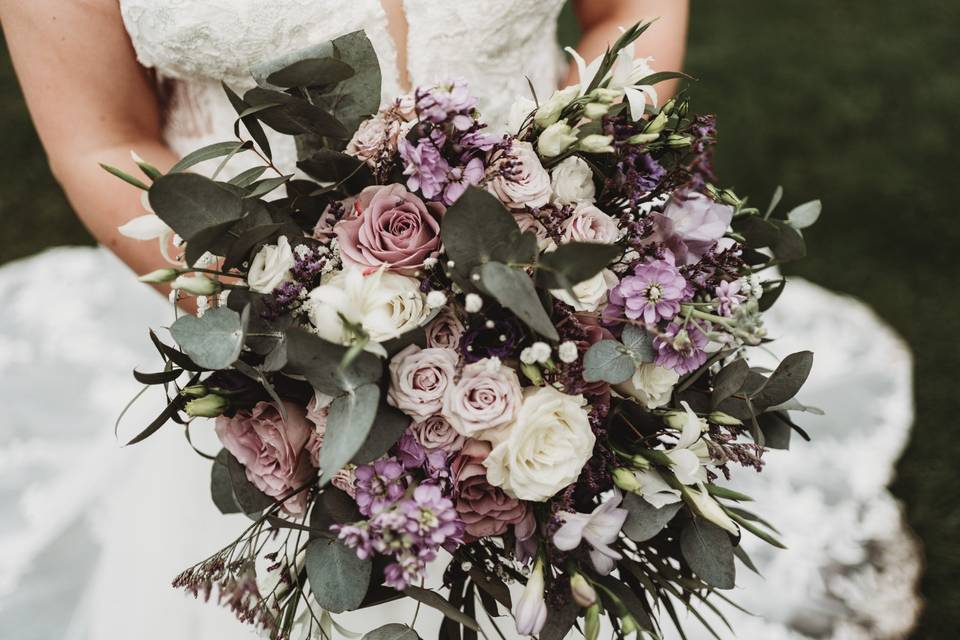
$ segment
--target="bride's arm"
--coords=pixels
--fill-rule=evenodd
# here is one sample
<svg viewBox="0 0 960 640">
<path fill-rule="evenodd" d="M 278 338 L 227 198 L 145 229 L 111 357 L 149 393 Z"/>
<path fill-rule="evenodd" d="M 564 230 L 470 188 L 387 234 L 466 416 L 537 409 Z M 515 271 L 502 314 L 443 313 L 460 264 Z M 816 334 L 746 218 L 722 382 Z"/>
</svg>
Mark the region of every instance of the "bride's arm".
<svg viewBox="0 0 960 640">
<path fill-rule="evenodd" d="M 689 0 L 574 0 L 574 11 L 583 33 L 577 49 L 587 61 L 603 54 L 609 44 L 613 43 L 620 35 L 620 30 L 640 21 L 659 18 L 655 24 L 635 43 L 637 57 L 653 56 L 655 60 L 653 66 L 658 71 L 676 71 L 682 69 L 685 51 L 689 8 Z M 657 87 L 662 99 L 674 94 L 677 82 L 665 82 Z M 572 67 L 567 84 L 578 82 L 576 68 Z"/>
<path fill-rule="evenodd" d="M 105 172 L 97 163 L 113 165 L 137 176 L 140 172 L 129 156 L 132 149 L 163 171 L 178 159 L 162 142 L 160 110 L 156 94 L 146 72 L 137 62 L 119 13 L 118 0 L 0 0 L 0 19 L 14 65 L 53 174 L 63 188 L 73 208 L 93 235 L 141 275 L 166 265 L 156 243 L 136 241 L 120 235 L 116 228 L 143 212 L 138 191 Z M 23 211 L 23 224 L 29 224 L 29 211 Z"/>
</svg>

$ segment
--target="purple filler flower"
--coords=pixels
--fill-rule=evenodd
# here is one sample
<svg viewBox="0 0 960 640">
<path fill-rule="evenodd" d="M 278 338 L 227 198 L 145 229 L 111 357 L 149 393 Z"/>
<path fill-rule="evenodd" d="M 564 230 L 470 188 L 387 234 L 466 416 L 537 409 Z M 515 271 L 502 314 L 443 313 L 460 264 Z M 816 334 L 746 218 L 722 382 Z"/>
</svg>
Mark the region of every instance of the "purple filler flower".
<svg viewBox="0 0 960 640">
<path fill-rule="evenodd" d="M 690 322 L 685 329 L 675 322 L 667 327 L 666 331 L 655 338 L 654 345 L 657 351 L 656 364 L 661 367 L 674 370 L 678 374 L 683 375 L 691 372 L 703 365 L 707 358 L 705 348 L 709 341 L 707 335 L 696 325 Z"/>
<path fill-rule="evenodd" d="M 480 158 L 472 158 L 465 166 L 452 168 L 447 176 L 448 182 L 443 192 L 443 202 L 447 205 L 452 205 L 466 190 L 468 186 L 479 184 L 483 178 L 485 173 L 483 162 Z"/>
<path fill-rule="evenodd" d="M 384 458 L 376 461 L 373 465 L 364 465 L 358 466 L 355 472 L 356 500 L 361 513 L 366 516 L 375 514 L 390 506 L 403 496 L 405 490 L 404 481 L 404 469 L 402 464 L 394 458 Z"/>
<path fill-rule="evenodd" d="M 736 308 L 746 300 L 745 296 L 739 293 L 742 285 L 740 280 L 731 281 L 723 281 L 716 287 L 715 292 L 718 304 L 717 311 L 720 316 L 730 316 Z"/>
<path fill-rule="evenodd" d="M 664 259 L 645 262 L 634 269 L 634 275 L 625 277 L 610 293 L 610 302 L 619 307 L 623 307 L 626 317 L 635 320 L 641 318 L 648 324 L 653 324 L 659 320 L 672 318 L 680 311 L 680 303 L 687 295 L 686 287 L 687 283 L 672 261 Z"/>
<path fill-rule="evenodd" d="M 410 499 L 404 500 L 399 507 L 407 518 L 405 527 L 406 531 L 418 545 L 427 548 L 438 548 L 443 547 L 451 550 L 462 542 L 463 526 L 451 500 L 443 494 L 439 486 L 424 483 L 418 486 Z"/>
<path fill-rule="evenodd" d="M 406 185 L 411 192 L 420 191 L 427 200 L 434 200 L 444 192 L 448 179 L 449 165 L 440 153 L 439 145 L 430 139 L 421 139 L 415 146 L 404 138 L 399 145 L 400 154 L 404 164 L 403 174 L 408 176 Z"/>
</svg>

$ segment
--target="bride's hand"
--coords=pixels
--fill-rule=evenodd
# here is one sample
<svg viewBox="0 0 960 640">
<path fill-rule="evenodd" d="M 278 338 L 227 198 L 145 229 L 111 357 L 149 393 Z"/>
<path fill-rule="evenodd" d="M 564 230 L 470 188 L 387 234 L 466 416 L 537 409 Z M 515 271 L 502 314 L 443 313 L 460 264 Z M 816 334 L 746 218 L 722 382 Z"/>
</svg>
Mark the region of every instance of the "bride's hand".
<svg viewBox="0 0 960 640">
<path fill-rule="evenodd" d="M 689 0 L 573 0 L 574 11 L 582 30 L 582 37 L 576 48 L 587 61 L 603 54 L 609 44 L 613 43 L 621 34 L 620 29 L 628 27 L 637 22 L 658 18 L 657 22 L 635 43 L 637 59 L 650 56 L 655 57 L 654 68 L 659 71 L 678 71 L 682 69 L 685 51 L 689 8 Z M 677 81 L 660 83 L 657 87 L 661 103 L 676 93 Z M 569 85 L 579 81 L 576 67 L 572 66 L 564 84 Z"/>
<path fill-rule="evenodd" d="M 140 275 L 167 265 L 155 242 L 144 242 L 123 237 L 116 228 L 143 213 L 138 191 L 102 170 L 99 163 L 115 166 L 133 175 L 141 174 L 130 156 L 131 149 L 164 172 L 178 159 L 161 139 L 161 109 L 148 71 L 139 65 L 123 25 L 117 0 L 0 0 L 0 17 L 11 56 L 52 171 L 76 212 L 93 235 Z M 30 211 L 23 211 L 24 224 L 30 224 Z"/>
</svg>

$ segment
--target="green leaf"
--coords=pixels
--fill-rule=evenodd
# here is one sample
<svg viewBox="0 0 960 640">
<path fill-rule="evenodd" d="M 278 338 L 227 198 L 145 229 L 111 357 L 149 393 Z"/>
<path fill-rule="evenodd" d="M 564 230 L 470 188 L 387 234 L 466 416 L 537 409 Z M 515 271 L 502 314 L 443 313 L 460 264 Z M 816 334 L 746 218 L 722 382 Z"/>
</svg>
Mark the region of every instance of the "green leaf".
<svg viewBox="0 0 960 640">
<path fill-rule="evenodd" d="M 591 346 L 584 356 L 583 363 L 583 377 L 585 381 L 590 382 L 604 381 L 613 384 L 620 384 L 630 379 L 636 370 L 636 366 L 632 357 L 622 344 L 614 340 L 603 340 Z"/>
<path fill-rule="evenodd" d="M 320 454 L 320 466 L 322 470 L 320 485 L 326 484 L 334 475 L 354 458 L 363 446 L 374 423 L 379 405 L 380 390 L 377 385 L 367 383 L 354 390 L 344 393 L 334 399 L 329 409 L 323 447 Z"/>
<path fill-rule="evenodd" d="M 580 607 L 571 599 L 568 599 L 562 608 L 548 607 L 546 621 L 538 637 L 539 640 L 564 640 L 574 625 L 581 611 Z"/>
<path fill-rule="evenodd" d="M 650 333 L 640 327 L 633 325 L 626 325 L 623 330 L 621 339 L 625 347 L 629 350 L 631 355 L 635 362 L 640 363 L 650 363 L 654 362 L 656 356 L 653 345 L 653 339 Z"/>
<path fill-rule="evenodd" d="M 235 498 L 229 468 L 229 459 L 231 455 L 226 449 L 222 449 L 213 461 L 211 472 L 211 496 L 215 505 L 222 514 L 241 513 L 242 509 Z"/>
<path fill-rule="evenodd" d="M 701 518 L 693 518 L 684 528 L 680 537 L 680 546 L 683 557 L 694 573 L 709 585 L 718 589 L 732 589 L 735 585 L 735 567 L 732 541 L 728 533 L 719 527 Z"/>
<path fill-rule="evenodd" d="M 792 433 L 792 428 L 790 422 L 785 420 L 778 412 L 762 413 L 757 419 L 760 429 L 764 437 L 764 446 L 771 449 L 788 450 Z"/>
<path fill-rule="evenodd" d="M 201 148 L 186 155 L 171 168 L 168 173 L 172 174 L 182 172 L 202 162 L 219 157 L 229 156 L 236 153 L 243 147 L 249 148 L 250 144 L 240 141 L 228 141 L 224 142 L 216 143 Z"/>
<path fill-rule="evenodd" d="M 373 630 L 364 635 L 362 640 L 419 640 L 418 634 L 407 625 L 398 623 L 390 623 Z"/>
<path fill-rule="evenodd" d="M 266 79 L 269 84 L 285 88 L 305 88 L 320 85 L 335 84 L 353 76 L 355 71 L 349 64 L 332 57 L 302 59 L 270 74 Z"/>
<path fill-rule="evenodd" d="M 254 115 L 244 116 L 250 106 L 224 83 L 220 83 L 231 104 L 239 116 L 238 121 L 234 126 L 235 134 L 239 137 L 240 133 L 239 122 L 242 122 L 257 145 L 268 159 L 272 159 L 272 153 L 268 139 L 260 123 Z"/>
<path fill-rule="evenodd" d="M 749 373 L 749 366 L 746 361 L 741 358 L 723 367 L 714 379 L 714 387 L 711 398 L 711 405 L 714 409 L 722 402 L 739 391 L 743 386 Z"/>
<path fill-rule="evenodd" d="M 249 313 L 240 314 L 226 307 L 219 307 L 208 311 L 201 317 L 186 315 L 178 319 L 170 328 L 171 334 L 183 351 L 197 364 L 208 369 L 226 369 L 237 360 L 242 350 Z"/>
<path fill-rule="evenodd" d="M 358 558 L 355 551 L 348 548 L 340 542 L 318 538 L 313 540 L 306 546 L 305 567 L 311 591 L 320 607 L 334 613 L 340 613 L 354 610 L 361 605 L 368 588 L 372 571 L 372 561 L 368 558 L 364 560 Z"/>
<path fill-rule="evenodd" d="M 176 173 L 166 175 L 158 179 L 149 190 L 150 205 L 160 218 L 189 243 L 201 233 L 210 229 L 219 229 L 242 218 L 244 214 L 244 206 L 240 197 L 206 177 L 191 173 Z"/>
<path fill-rule="evenodd" d="M 479 625 L 475 620 L 455 607 L 442 596 L 435 592 L 414 585 L 410 585 L 402 592 L 412 598 L 439 611 L 446 617 L 457 622 L 466 627 L 475 631 L 479 631 Z"/>
<path fill-rule="evenodd" d="M 357 158 L 331 149 L 319 149 L 297 163 L 297 167 L 316 180 L 326 183 L 333 183 L 334 188 L 344 188 L 348 194 L 356 194 L 374 181 L 369 165 Z"/>
<path fill-rule="evenodd" d="M 799 231 L 787 223 L 779 220 L 772 220 L 772 222 L 780 228 L 780 234 L 778 240 L 770 247 L 776 258 L 782 263 L 797 260 L 804 257 L 806 253 L 805 241 Z"/>
<path fill-rule="evenodd" d="M 103 163 L 99 163 L 102 168 L 109 173 L 133 186 L 146 191 L 150 189 L 145 183 L 125 172 L 115 167 Z"/>
<path fill-rule="evenodd" d="M 253 106 L 275 103 L 278 105 L 256 113 L 257 118 L 268 126 L 280 133 L 290 135 L 307 134 L 342 139 L 348 139 L 351 134 L 346 127 L 327 111 L 306 101 L 281 92 L 257 87 L 246 92 L 243 97 L 244 101 Z"/>
<path fill-rule="evenodd" d="M 576 285 L 593 277 L 619 257 L 621 250 L 617 245 L 585 242 L 571 242 L 560 246 L 554 251 L 545 253 L 537 266 L 538 283 L 549 289 L 569 289 Z"/>
<path fill-rule="evenodd" d="M 352 459 L 353 464 L 365 464 L 371 462 L 386 453 L 400 438 L 411 423 L 411 419 L 403 413 L 381 400 L 374 424 L 362 446 Z"/>
<path fill-rule="evenodd" d="M 347 351 L 346 347 L 328 342 L 302 329 L 292 329 L 286 332 L 287 364 L 283 369 L 288 373 L 304 376 L 316 390 L 331 396 L 337 396 L 343 392 L 356 389 L 364 385 L 378 381 L 382 375 L 383 365 L 380 359 L 368 352 L 359 353 L 349 367 L 344 368 L 340 366 Z"/>
<path fill-rule="evenodd" d="M 244 262 L 250 259 L 253 248 L 275 235 L 282 225 L 278 223 L 272 223 L 251 228 L 242 233 L 232 244 L 230 249 L 225 257 L 222 267 L 226 271 L 240 266 Z"/>
<path fill-rule="evenodd" d="M 628 510 L 628 516 L 623 527 L 624 534 L 635 542 L 644 542 L 651 539 L 663 530 L 680 510 L 682 506 L 681 502 L 666 505 L 658 509 L 652 505 L 640 496 L 633 494 L 629 494 L 624 498 L 623 507 Z"/>
<path fill-rule="evenodd" d="M 293 178 L 293 174 L 264 179 L 250 185 L 250 190 L 243 198 L 258 198 L 263 196 L 283 185 Z"/>
<path fill-rule="evenodd" d="M 260 177 L 267 169 L 269 167 L 263 166 L 258 166 L 244 171 L 238 174 L 229 180 L 228 183 L 242 188 L 245 188 Z"/>
<path fill-rule="evenodd" d="M 778 185 L 773 194 L 770 202 L 764 216 L 765 219 L 769 218 L 770 216 L 779 204 L 782 199 L 784 192 L 783 187 Z"/>
<path fill-rule="evenodd" d="M 481 282 L 484 288 L 502 305 L 511 311 L 533 330 L 550 340 L 557 341 L 559 336 L 553 323 L 541 304 L 532 281 L 525 271 L 509 267 L 498 262 L 486 262 L 480 269 Z"/>
<path fill-rule="evenodd" d="M 365 118 L 376 113 L 380 109 L 382 79 L 379 59 L 373 46 L 366 34 L 361 30 L 335 38 L 332 42 L 337 57 L 353 69 L 355 74 L 340 82 L 328 93 L 316 96 L 319 103 L 327 107 L 332 114 L 351 132 L 355 130 Z"/>
<path fill-rule="evenodd" d="M 635 85 L 654 85 L 666 81 L 676 79 L 685 79 L 692 80 L 693 78 L 685 73 L 673 71 L 664 71 L 662 72 L 656 72 L 645 77 L 639 80 Z"/>
<path fill-rule="evenodd" d="M 246 474 L 246 469 L 230 452 L 223 454 L 228 469 L 233 495 L 238 505 L 244 513 L 252 515 L 263 511 L 271 506 L 274 502 L 273 498 L 269 497 L 251 483 Z"/>
<path fill-rule="evenodd" d="M 359 521 L 363 519 L 354 499 L 341 490 L 328 484 L 320 494 L 314 504 L 310 516 L 310 528 L 316 531 L 328 531 L 333 524 L 347 524 Z"/>
<path fill-rule="evenodd" d="M 813 352 L 804 351 L 792 354 L 783 359 L 777 368 L 762 387 L 752 395 L 751 400 L 755 406 L 761 409 L 781 404 L 786 402 L 797 394 L 808 377 L 813 365 Z"/>
<path fill-rule="evenodd" d="M 785 289 L 786 279 L 782 278 L 775 281 L 763 282 L 763 288 L 764 292 L 759 302 L 759 310 L 763 312 L 768 310 L 773 306 Z"/>
<path fill-rule="evenodd" d="M 797 229 L 803 229 L 811 226 L 816 223 L 822 212 L 822 204 L 820 200 L 814 200 L 800 205 L 788 212 L 787 219 L 791 226 Z"/>
<path fill-rule="evenodd" d="M 733 550 L 735 556 L 749 569 L 754 573 L 758 575 L 762 575 L 745 550 L 740 546 L 736 546 Z"/>
<path fill-rule="evenodd" d="M 780 232 L 774 220 L 767 220 L 755 215 L 751 215 L 735 219 L 732 224 L 733 230 L 743 236 L 746 240 L 748 245 L 752 248 L 773 247 L 780 239 Z"/>
</svg>

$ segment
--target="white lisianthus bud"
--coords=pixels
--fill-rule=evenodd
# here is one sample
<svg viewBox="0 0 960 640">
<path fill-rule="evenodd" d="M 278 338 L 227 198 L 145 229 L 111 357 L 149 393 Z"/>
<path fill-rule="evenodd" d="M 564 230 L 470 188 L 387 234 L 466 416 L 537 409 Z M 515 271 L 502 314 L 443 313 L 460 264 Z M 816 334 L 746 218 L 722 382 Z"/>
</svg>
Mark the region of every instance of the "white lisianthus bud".
<svg viewBox="0 0 960 640">
<path fill-rule="evenodd" d="M 581 139 L 578 144 L 579 149 L 588 153 L 609 153 L 615 151 L 611 145 L 613 137 L 609 135 L 594 134 L 590 134 Z"/>
<path fill-rule="evenodd" d="M 566 341 L 558 346 L 558 354 L 560 361 L 569 364 L 576 362 L 579 356 L 579 352 L 576 344 L 572 341 Z"/>
<path fill-rule="evenodd" d="M 552 350 L 549 345 L 541 341 L 537 341 L 531 345 L 530 349 L 535 362 L 542 363 L 546 362 L 550 358 Z"/>
<path fill-rule="evenodd" d="M 600 605 L 595 603 L 588 608 L 585 614 L 584 633 L 585 640 L 597 640 L 600 630 Z"/>
<path fill-rule="evenodd" d="M 607 114 L 610 108 L 609 104 L 598 102 L 591 102 L 586 105 L 584 109 L 584 115 L 591 120 L 600 120 Z"/>
<path fill-rule="evenodd" d="M 139 277 L 138 279 L 140 282 L 152 284 L 165 283 L 174 280 L 180 273 L 177 269 L 169 268 L 165 268 L 163 269 L 159 269 Z"/>
<path fill-rule="evenodd" d="M 125 224 L 119 227 L 118 231 L 126 237 L 138 240 L 150 240 L 162 237 L 172 233 L 170 227 L 157 216 L 151 213 L 133 218 Z"/>
<path fill-rule="evenodd" d="M 672 134 L 667 139 L 667 144 L 669 147 L 677 149 L 686 147 L 692 145 L 692 139 L 690 136 L 677 134 Z"/>
<path fill-rule="evenodd" d="M 220 291 L 220 283 L 201 275 L 181 275 L 175 279 L 171 285 L 172 289 L 195 295 L 211 295 Z"/>
<path fill-rule="evenodd" d="M 743 425 L 742 421 L 720 411 L 714 411 L 709 416 L 710 421 L 723 426 L 732 426 Z"/>
<path fill-rule="evenodd" d="M 541 156 L 549 158 L 557 156 L 561 154 L 577 141 L 577 137 L 572 127 L 564 122 L 556 122 L 545 129 L 540 135 L 538 139 L 538 149 Z"/>
<path fill-rule="evenodd" d="M 660 135 L 659 133 L 640 133 L 628 138 L 627 142 L 632 145 L 647 144 L 656 141 Z"/>
<path fill-rule="evenodd" d="M 429 292 L 426 298 L 427 306 L 432 309 L 444 306 L 447 301 L 447 295 L 442 291 L 434 290 Z"/>
<path fill-rule="evenodd" d="M 571 595 L 574 601 L 581 607 L 586 608 L 592 606 L 597 600 L 597 594 L 595 590 L 588 580 L 581 573 L 575 573 L 570 580 Z"/>
<path fill-rule="evenodd" d="M 538 558 L 521 596 L 515 605 L 513 613 L 515 619 L 517 633 L 521 635 L 537 635 L 542 629 L 546 621 L 547 611 L 544 594 L 543 561 Z"/>
<path fill-rule="evenodd" d="M 184 409 L 187 414 L 194 417 L 216 417 L 222 414 L 228 408 L 229 404 L 225 398 L 212 394 L 196 399 L 192 400 L 186 403 Z"/>
<path fill-rule="evenodd" d="M 640 491 L 642 486 L 634 473 L 625 468 L 620 467 L 615 469 L 612 473 L 612 478 L 616 486 L 625 491 L 631 493 L 636 493 Z"/>
<path fill-rule="evenodd" d="M 539 126 L 544 128 L 549 127 L 558 121 L 560 114 L 569 103 L 578 96 L 580 89 L 579 85 L 572 85 L 564 89 L 555 91 L 551 98 L 542 104 L 537 110 L 534 116 L 534 122 Z"/>
<path fill-rule="evenodd" d="M 596 102 L 600 102 L 608 104 L 612 104 L 622 98 L 623 92 L 619 90 L 606 88 L 597 88 L 589 94 L 590 99 Z"/>
<path fill-rule="evenodd" d="M 536 363 L 536 359 L 533 353 L 533 351 L 530 347 L 526 347 L 521 351 L 520 356 L 520 361 L 524 364 L 528 365 L 532 365 Z"/>
<path fill-rule="evenodd" d="M 282 283 L 292 278 L 290 271 L 295 263 L 294 253 L 286 236 L 280 236 L 276 245 L 264 245 L 253 259 L 250 266 L 247 279 L 251 291 L 266 294 L 270 293 Z"/>
<path fill-rule="evenodd" d="M 701 483 L 699 490 L 691 489 L 684 494 L 691 508 L 695 513 L 735 535 L 739 535 L 739 530 L 736 524 L 713 497 L 710 496 Z"/>
<path fill-rule="evenodd" d="M 646 133 L 658 133 L 662 131 L 666 125 L 668 120 L 668 115 L 661 111 L 656 117 L 651 120 L 643 130 Z"/>
<path fill-rule="evenodd" d="M 562 204 L 576 204 L 582 202 L 594 203 L 596 190 L 593 178 L 593 173 L 588 164 L 581 158 L 577 156 L 571 156 L 559 163 L 551 172 L 551 185 L 555 202 Z"/>
<path fill-rule="evenodd" d="M 478 294 L 472 293 L 468 293 L 465 297 L 465 308 L 468 313 L 476 313 L 483 307 L 483 299 Z"/>
</svg>

